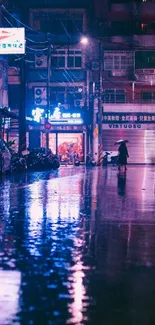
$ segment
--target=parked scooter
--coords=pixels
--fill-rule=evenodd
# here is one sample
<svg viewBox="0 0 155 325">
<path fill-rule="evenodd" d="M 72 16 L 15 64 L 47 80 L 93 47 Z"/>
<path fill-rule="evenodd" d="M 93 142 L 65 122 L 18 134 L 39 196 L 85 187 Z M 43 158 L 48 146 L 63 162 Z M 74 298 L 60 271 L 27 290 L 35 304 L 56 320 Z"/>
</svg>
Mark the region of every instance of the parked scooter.
<svg viewBox="0 0 155 325">
<path fill-rule="evenodd" d="M 88 153 L 86 157 L 86 166 L 96 166 L 96 162 L 92 157 L 92 155 Z"/>
<path fill-rule="evenodd" d="M 79 159 L 75 159 L 74 164 L 76 166 L 80 166 L 80 162 Z"/>
<path fill-rule="evenodd" d="M 11 162 L 11 171 L 14 172 L 23 172 L 25 171 L 27 167 L 26 163 L 26 159 L 21 155 L 15 153 L 12 155 Z"/>
<path fill-rule="evenodd" d="M 106 152 L 108 151 L 104 152 L 103 157 L 102 165 L 104 166 L 108 166 L 106 165 L 111 164 L 113 166 L 117 166 L 118 164 L 118 154 L 115 153 L 117 152 Z"/>
<path fill-rule="evenodd" d="M 51 151 L 51 150 L 43 148 L 36 148 L 38 149 L 34 149 L 26 156 L 27 168 L 29 170 L 37 171 L 48 170 L 55 170 L 59 168 L 60 166 L 59 160 L 58 160 L 57 156 L 53 155 Z"/>
</svg>

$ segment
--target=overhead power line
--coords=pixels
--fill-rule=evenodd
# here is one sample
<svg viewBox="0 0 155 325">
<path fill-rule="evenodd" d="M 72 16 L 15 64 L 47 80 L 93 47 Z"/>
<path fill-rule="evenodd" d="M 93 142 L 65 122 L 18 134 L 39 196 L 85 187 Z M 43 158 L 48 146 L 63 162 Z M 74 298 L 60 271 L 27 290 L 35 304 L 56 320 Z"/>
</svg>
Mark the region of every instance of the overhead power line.
<svg viewBox="0 0 155 325">
<path fill-rule="evenodd" d="M 44 34 L 45 33 L 35 30 L 22 22 L 11 14 L 5 7 L 3 4 L 1 7 L 6 13 L 7 11 L 7 14 L 13 18 L 15 19 L 13 20 L 15 20 L 20 24 L 24 26 L 26 28 L 30 30 L 40 34 Z"/>
<path fill-rule="evenodd" d="M 30 49 L 32 51 L 36 51 L 34 52 L 42 51 L 40 52 L 48 50 L 48 48 L 39 49 L 28 47 L 30 46 L 26 46 L 26 48 Z"/>
<path fill-rule="evenodd" d="M 1 6 L 4 11 L 17 22 L 22 25 L 26 28 L 30 30 L 31 31 L 35 32 L 39 34 L 45 35 L 47 34 L 41 31 L 38 31 L 25 24 L 15 17 L 6 9 L 4 5 L 3 5 Z M 107 39 L 108 40 L 103 39 L 103 37 L 96 37 L 90 36 L 90 38 L 102 41 L 103 43 L 107 43 L 116 45 L 125 46 L 129 48 L 134 45 L 132 43 L 120 42 L 114 42 Z M 71 35 L 60 18 L 56 18 L 56 16 L 57 15 L 53 14 L 53 19 L 58 20 L 59 20 L 64 29 L 65 32 L 68 37 L 70 38 L 72 37 Z M 70 19 L 74 25 L 74 26 L 79 34 L 82 35 L 82 33 L 79 29 L 73 16 L 67 13 L 67 15 Z M 30 42 L 38 44 L 47 44 L 48 42 L 49 41 L 45 41 L 39 42 L 35 41 L 29 38 L 26 39 L 30 41 Z M 136 46 L 136 49 L 141 49 L 139 50 L 147 49 L 147 46 Z"/>
<path fill-rule="evenodd" d="M 44 51 L 49 49 L 47 48 L 39 49 L 33 48 L 26 46 L 27 48 L 33 51 Z M 9 20 L 5 17 L 4 18 L 11 27 L 14 28 L 14 27 Z M 27 40 L 33 41 L 31 40 L 30 39 L 26 37 L 26 41 Z M 35 44 L 39 44 L 37 43 L 34 41 Z"/>
<path fill-rule="evenodd" d="M 37 31 L 25 24 L 15 17 L 2 5 L 2 9 L 11 17 L 20 24 L 24 26 L 26 28 L 30 30 L 39 34 L 46 34 L 43 32 Z M 133 44 L 131 43 L 122 43 L 114 42 L 107 40 L 103 40 L 103 38 L 93 38 L 94 39 L 102 41 L 102 43 L 108 43 L 123 46 L 127 46 L 129 47 Z M 68 31 L 61 19 L 57 19 L 58 20 L 59 20 L 67 36 L 67 37 L 71 39 L 72 36 L 71 35 Z M 66 79 L 71 82 L 75 82 L 70 75 L 69 75 L 67 70 L 65 68 L 63 73 Z M 25 46 L 30 50 L 36 52 L 41 51 L 45 51 L 49 49 L 47 48 L 39 49 L 33 48 L 29 46 Z M 34 44 L 47 44 L 48 41 L 41 42 L 37 42 L 27 37 L 25 39 Z M 81 33 L 73 17 L 69 15 L 70 18 L 78 32 L 81 34 Z M 35 61 L 25 60 L 25 57 L 26 56 L 21 57 L 14 60 L 16 61 L 24 59 L 26 62 L 35 62 Z M 115 81 L 110 80 L 107 78 L 105 78 L 105 80 L 114 85 L 119 85 L 114 82 Z M 4 16 L 5 19 L 11 27 L 14 27 L 8 19 Z M 135 49 L 146 49 L 146 47 L 142 46 L 140 46 Z M 81 81 L 77 76 L 77 81 Z M 61 46 L 57 48 L 65 47 L 64 46 L 64 45 Z M 70 78 L 73 81 L 71 81 L 67 78 Z M 131 90 L 129 90 L 129 92 L 134 92 Z M 54 19 L 56 19 L 55 17 L 53 16 Z"/>
</svg>

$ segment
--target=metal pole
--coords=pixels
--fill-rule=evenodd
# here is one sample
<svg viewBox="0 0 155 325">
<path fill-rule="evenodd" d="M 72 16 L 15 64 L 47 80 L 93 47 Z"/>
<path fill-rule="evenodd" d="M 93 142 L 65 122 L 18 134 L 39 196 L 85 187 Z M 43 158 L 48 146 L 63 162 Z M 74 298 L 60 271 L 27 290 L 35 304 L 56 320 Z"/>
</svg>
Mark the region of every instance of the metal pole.
<svg viewBox="0 0 155 325">
<path fill-rule="evenodd" d="M 0 108 L 0 139 L 4 138 L 3 137 L 3 133 L 2 120 L 2 111 Z"/>
<path fill-rule="evenodd" d="M 48 46 L 47 63 L 47 108 L 46 112 L 47 118 L 46 116 L 47 121 L 46 119 L 47 123 L 49 121 L 50 109 L 50 87 L 51 71 L 51 44 L 49 36 L 49 34 L 47 34 L 48 42 Z M 47 130 L 46 135 L 46 148 L 49 148 L 49 133 Z"/>
<path fill-rule="evenodd" d="M 2 110 L 0 110 L 0 139 L 4 138 L 3 137 L 3 124 L 2 126 L 3 121 L 2 114 Z M 0 5 L 0 23 L 2 26 L 2 8 Z M 1 97 L 2 99 L 2 95 L 1 93 Z M 2 93 L 2 90 L 1 91 Z"/>
<path fill-rule="evenodd" d="M 26 101 L 26 83 L 25 66 L 25 60 L 21 60 L 20 71 L 20 83 L 21 81 L 20 88 L 21 88 L 20 95 L 20 99 L 19 116 L 19 147 L 18 149 L 20 154 L 23 150 L 27 149 L 26 148 L 26 109 L 25 105 Z"/>
<path fill-rule="evenodd" d="M 102 139 L 102 58 L 102 45 L 101 41 L 98 41 L 98 45 L 99 59 L 99 85 L 98 102 L 98 147 L 98 165 L 100 166 L 102 163 L 103 150 Z"/>
</svg>

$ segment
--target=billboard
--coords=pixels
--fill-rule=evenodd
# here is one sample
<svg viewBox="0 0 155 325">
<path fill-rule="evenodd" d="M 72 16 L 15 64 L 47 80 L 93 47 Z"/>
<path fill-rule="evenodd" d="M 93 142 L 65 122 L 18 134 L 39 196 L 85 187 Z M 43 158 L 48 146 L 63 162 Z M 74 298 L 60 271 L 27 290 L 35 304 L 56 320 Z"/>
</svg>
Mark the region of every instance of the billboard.
<svg viewBox="0 0 155 325">
<path fill-rule="evenodd" d="M 15 54 L 25 54 L 25 28 L 0 28 L 0 55 Z"/>
</svg>

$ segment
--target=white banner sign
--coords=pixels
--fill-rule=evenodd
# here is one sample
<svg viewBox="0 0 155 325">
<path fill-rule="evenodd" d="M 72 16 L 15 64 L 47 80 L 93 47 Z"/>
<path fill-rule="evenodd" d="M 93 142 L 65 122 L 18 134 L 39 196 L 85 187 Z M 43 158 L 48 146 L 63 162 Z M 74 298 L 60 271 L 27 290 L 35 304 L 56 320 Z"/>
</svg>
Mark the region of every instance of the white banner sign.
<svg viewBox="0 0 155 325">
<path fill-rule="evenodd" d="M 25 28 L 0 28 L 0 55 L 9 54 L 25 54 Z"/>
<path fill-rule="evenodd" d="M 131 130 L 155 130 L 155 124 L 138 124 L 140 123 L 134 124 L 115 124 L 117 123 L 111 124 L 112 123 L 108 124 L 102 124 L 102 130 L 107 130 L 109 129 L 114 130 L 118 129 Z"/>
</svg>

